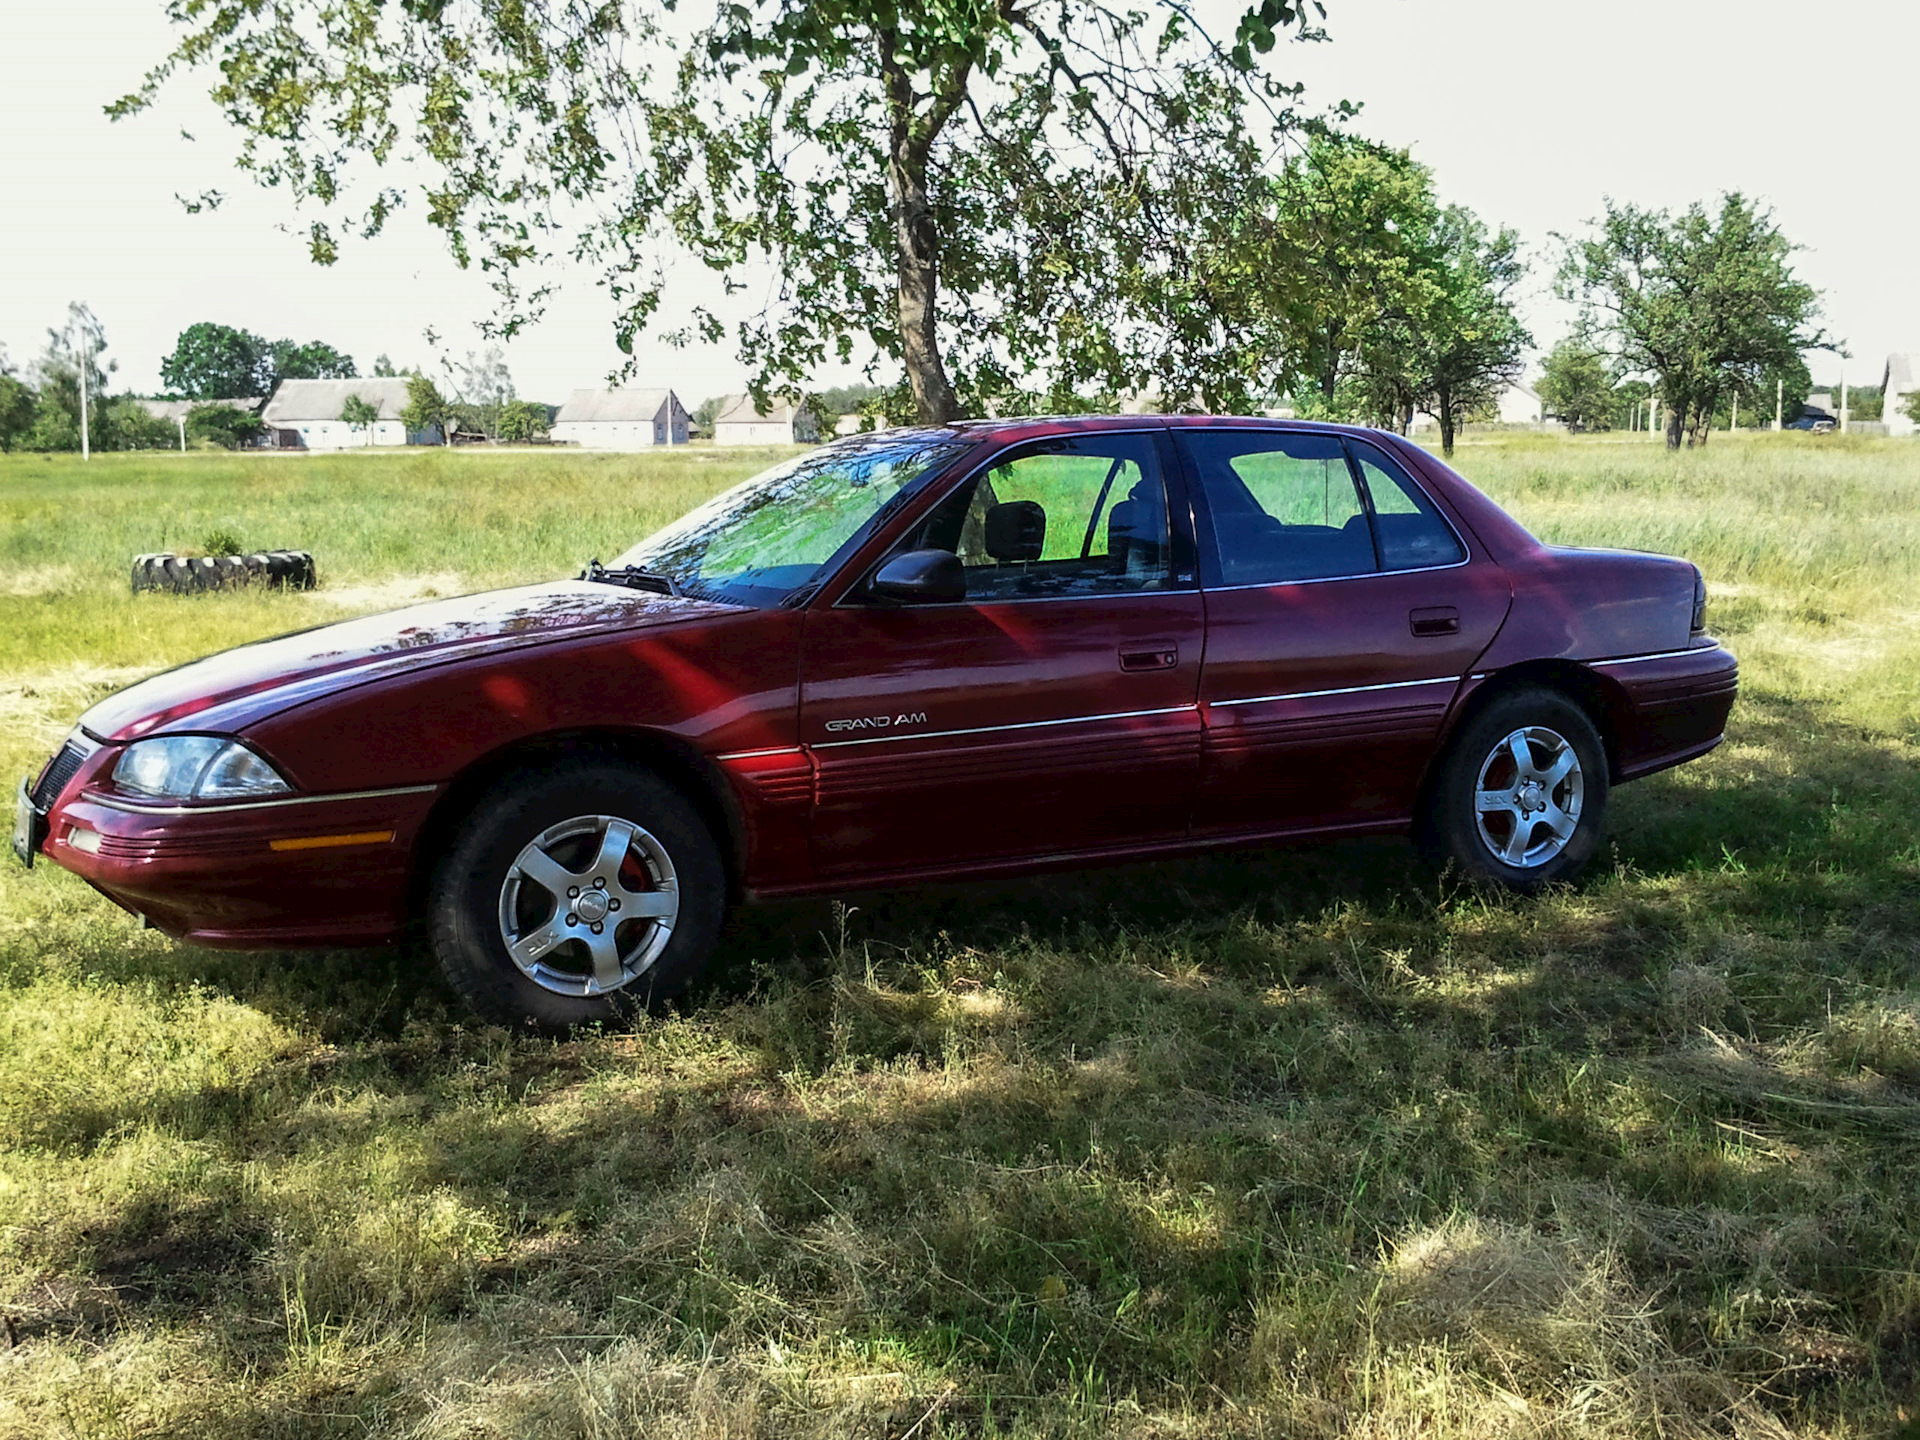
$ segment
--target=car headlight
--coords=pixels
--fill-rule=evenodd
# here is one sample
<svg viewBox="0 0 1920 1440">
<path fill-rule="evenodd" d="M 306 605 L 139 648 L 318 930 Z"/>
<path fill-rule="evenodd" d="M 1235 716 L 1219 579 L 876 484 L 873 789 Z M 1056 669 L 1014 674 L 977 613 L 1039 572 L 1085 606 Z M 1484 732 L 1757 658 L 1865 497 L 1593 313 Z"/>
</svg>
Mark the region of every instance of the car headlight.
<svg viewBox="0 0 1920 1440">
<path fill-rule="evenodd" d="M 113 783 L 122 790 L 158 798 L 183 799 L 239 799 L 287 793 L 292 787 L 268 764 L 239 742 L 210 736 L 169 736 L 137 741 L 126 749 L 113 771 Z"/>
</svg>

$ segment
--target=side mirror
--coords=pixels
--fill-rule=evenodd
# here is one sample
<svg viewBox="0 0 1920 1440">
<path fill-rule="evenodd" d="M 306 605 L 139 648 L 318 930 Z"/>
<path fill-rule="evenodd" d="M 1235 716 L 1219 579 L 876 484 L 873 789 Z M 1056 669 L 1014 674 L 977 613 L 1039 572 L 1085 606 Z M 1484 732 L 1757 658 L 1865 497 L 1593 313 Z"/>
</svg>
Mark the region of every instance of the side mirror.
<svg viewBox="0 0 1920 1440">
<path fill-rule="evenodd" d="M 966 594 L 965 570 L 959 558 L 951 552 L 937 549 L 922 549 L 899 554 L 884 562 L 872 577 L 869 588 L 872 595 L 903 603 L 952 603 L 964 601 Z"/>
</svg>

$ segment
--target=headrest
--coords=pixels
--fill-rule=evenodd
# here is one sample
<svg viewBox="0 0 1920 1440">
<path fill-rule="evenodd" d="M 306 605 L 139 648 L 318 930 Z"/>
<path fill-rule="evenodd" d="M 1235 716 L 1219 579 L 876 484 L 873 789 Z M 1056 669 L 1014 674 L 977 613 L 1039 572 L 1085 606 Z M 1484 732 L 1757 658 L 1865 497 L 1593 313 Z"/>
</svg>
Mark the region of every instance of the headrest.
<svg viewBox="0 0 1920 1440">
<path fill-rule="evenodd" d="M 1046 515 L 1043 506 L 1036 501 L 1022 500 L 1000 503 L 989 507 L 985 514 L 983 543 L 987 554 L 1000 563 L 1037 561 L 1043 553 L 1046 530 Z"/>
</svg>

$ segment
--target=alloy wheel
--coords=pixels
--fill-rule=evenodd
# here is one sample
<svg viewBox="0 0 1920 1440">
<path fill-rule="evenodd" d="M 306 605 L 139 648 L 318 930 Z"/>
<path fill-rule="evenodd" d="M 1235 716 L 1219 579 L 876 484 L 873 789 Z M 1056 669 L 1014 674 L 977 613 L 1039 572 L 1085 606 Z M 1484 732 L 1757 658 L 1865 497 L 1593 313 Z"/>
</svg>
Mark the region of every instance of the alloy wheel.
<svg viewBox="0 0 1920 1440">
<path fill-rule="evenodd" d="M 665 950 L 679 916 L 681 897 L 673 861 L 656 837 L 633 822 L 610 815 L 581 815 L 549 827 L 523 847 L 508 870 L 500 890 L 498 912 L 501 938 L 515 965 L 533 982 L 557 994 L 576 997 L 601 996 L 623 988 L 648 970 Z"/>
<path fill-rule="evenodd" d="M 1479 768 L 1474 797 L 1476 828 L 1483 843 L 1497 860 L 1516 869 L 1535 869 L 1561 855 L 1577 831 L 1584 795 L 1584 775 L 1574 745 L 1557 731 L 1544 726 L 1530 726 L 1513 731 L 1493 747 Z"/>
</svg>

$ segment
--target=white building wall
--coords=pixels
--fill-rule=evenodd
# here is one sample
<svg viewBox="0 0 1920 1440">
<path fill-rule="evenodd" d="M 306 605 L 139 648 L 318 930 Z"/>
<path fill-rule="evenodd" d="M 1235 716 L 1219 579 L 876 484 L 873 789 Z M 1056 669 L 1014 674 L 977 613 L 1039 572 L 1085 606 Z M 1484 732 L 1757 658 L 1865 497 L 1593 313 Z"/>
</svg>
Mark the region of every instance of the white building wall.
<svg viewBox="0 0 1920 1440">
<path fill-rule="evenodd" d="M 795 443 L 790 424 L 775 422 L 730 422 L 715 425 L 715 443 L 719 445 L 770 445 Z"/>
<path fill-rule="evenodd" d="M 650 422 L 621 422 L 581 421 L 555 423 L 550 434 L 555 442 L 576 444 L 584 448 L 629 452 L 669 443 L 686 443 L 684 420 L 680 426 L 680 438 L 676 441 L 668 441 L 668 428 L 664 421 L 656 419 Z"/>
<path fill-rule="evenodd" d="M 293 430 L 300 435 L 304 447 L 313 450 L 337 450 L 386 446 L 404 446 L 410 442 L 404 423 L 396 420 L 382 420 L 373 425 L 371 439 L 365 428 L 350 426 L 341 421 L 316 421 L 278 427 Z"/>
</svg>

